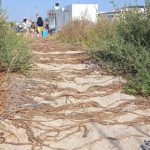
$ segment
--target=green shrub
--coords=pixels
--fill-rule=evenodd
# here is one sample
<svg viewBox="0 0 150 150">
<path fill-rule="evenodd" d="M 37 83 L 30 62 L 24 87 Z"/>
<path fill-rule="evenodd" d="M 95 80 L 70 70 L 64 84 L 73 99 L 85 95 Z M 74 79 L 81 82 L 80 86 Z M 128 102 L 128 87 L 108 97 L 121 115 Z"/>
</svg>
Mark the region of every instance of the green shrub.
<svg viewBox="0 0 150 150">
<path fill-rule="evenodd" d="M 150 7 L 147 7 L 144 12 L 137 10 L 139 9 L 134 9 L 127 11 L 122 12 L 114 21 L 103 19 L 99 20 L 96 24 L 92 24 L 88 22 L 81 28 L 80 24 L 84 21 L 79 21 L 75 23 L 71 23 L 65 26 L 65 27 L 59 34 L 59 38 L 63 39 L 63 41 L 68 42 L 78 42 L 87 45 L 91 50 L 89 53 L 92 58 L 103 62 L 104 66 L 112 70 L 114 74 L 122 75 L 127 78 L 127 82 L 125 86 L 125 91 L 132 94 L 150 96 Z M 76 30 L 79 31 L 77 35 Z"/>
<path fill-rule="evenodd" d="M 128 78 L 125 88 L 126 92 L 133 94 L 148 95 L 150 95 L 150 39 L 150 20 L 149 15 L 150 17 L 149 11 L 142 12 L 135 10 L 133 11 L 128 11 L 121 14 L 117 21 L 115 23 L 115 32 L 114 36 L 112 36 L 111 40 L 110 38 L 105 40 L 104 44 L 101 45 L 103 46 L 98 46 L 98 47 L 95 51 L 91 51 L 91 55 L 94 59 L 101 60 L 118 74 L 123 75 Z"/>
<path fill-rule="evenodd" d="M 117 25 L 117 30 L 118 36 L 119 36 L 124 39 L 125 42 L 129 42 L 132 43 L 137 46 L 145 46 L 150 47 L 150 14 L 148 11 L 147 14 L 145 10 L 145 12 L 142 12 L 135 8 L 135 9 L 127 11 L 126 11 L 120 15 L 119 22 Z"/>
<path fill-rule="evenodd" d="M 93 49 L 94 48 L 103 47 L 104 44 L 105 46 L 105 41 L 106 41 L 112 38 L 114 33 L 114 30 L 113 21 L 112 21 L 105 19 L 100 19 L 102 20 L 97 20 L 99 21 L 95 24 L 93 24 L 93 27 L 92 25 L 90 29 L 89 27 L 87 31 L 86 29 L 86 39 L 84 39 L 84 43 L 89 47 Z"/>
<path fill-rule="evenodd" d="M 31 58 L 29 44 L 25 38 L 20 35 L 16 35 L 18 34 L 10 28 L 10 24 L 5 21 L 4 17 L 1 16 L 0 19 L 0 71 L 8 71 L 8 70 L 12 72 L 16 71 L 24 73 L 28 70 L 30 63 Z"/>
<path fill-rule="evenodd" d="M 120 39 L 115 39 L 113 38 L 112 40 L 107 42 L 107 45 L 100 50 L 90 51 L 90 55 L 93 56 L 91 57 L 97 60 L 103 61 L 109 69 L 113 70 L 114 73 L 120 75 L 127 77 L 128 81 L 125 88 L 126 92 L 134 94 L 147 95 L 149 95 L 150 93 L 150 61 L 149 63 L 150 57 L 150 49 L 149 49 L 145 47 L 140 47 L 136 46 L 131 43 L 125 43 L 120 41 Z"/>
</svg>

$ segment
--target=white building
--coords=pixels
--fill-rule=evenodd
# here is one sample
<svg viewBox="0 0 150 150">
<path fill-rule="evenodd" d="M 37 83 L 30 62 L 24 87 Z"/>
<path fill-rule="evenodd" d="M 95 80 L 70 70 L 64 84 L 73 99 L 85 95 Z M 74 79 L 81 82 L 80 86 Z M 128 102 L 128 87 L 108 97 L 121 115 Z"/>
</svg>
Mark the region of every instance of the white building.
<svg viewBox="0 0 150 150">
<path fill-rule="evenodd" d="M 55 7 L 51 10 L 48 11 L 48 13 L 47 17 L 49 20 L 50 25 L 49 25 L 51 29 L 56 29 L 54 30 L 58 31 L 67 23 L 75 19 L 85 19 L 89 20 L 93 22 L 95 22 L 97 21 L 98 9 L 98 4 L 73 4 L 66 6 L 62 8 L 59 8 L 58 2 Z"/>
<path fill-rule="evenodd" d="M 134 11 L 143 12 L 145 11 L 145 6 L 126 6 L 128 7 L 124 7 L 120 9 L 108 12 L 100 12 L 98 15 L 100 19 L 103 18 L 109 19 L 112 20 L 115 18 L 117 18 L 119 14 L 120 15 L 122 13 L 130 11 Z"/>
</svg>

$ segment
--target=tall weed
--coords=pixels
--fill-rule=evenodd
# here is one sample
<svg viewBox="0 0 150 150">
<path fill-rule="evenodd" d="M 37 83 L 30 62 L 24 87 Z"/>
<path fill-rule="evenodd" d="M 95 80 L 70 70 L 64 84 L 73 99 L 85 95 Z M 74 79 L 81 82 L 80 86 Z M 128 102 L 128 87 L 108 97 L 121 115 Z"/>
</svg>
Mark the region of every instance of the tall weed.
<svg viewBox="0 0 150 150">
<path fill-rule="evenodd" d="M 19 72 L 25 73 L 29 68 L 31 58 L 29 44 L 25 38 L 20 35 L 17 35 L 16 32 L 11 29 L 9 23 L 8 24 L 3 16 L 1 16 L 0 19 L 0 71 L 8 71 L 8 70 L 12 72 L 16 71 Z"/>
<path fill-rule="evenodd" d="M 63 42 L 74 43 L 74 44 L 78 44 L 82 43 L 83 45 L 84 39 L 85 41 L 87 34 L 86 36 L 86 32 L 93 26 L 93 23 L 87 20 L 75 20 L 65 25 L 62 30 L 58 33 L 58 39 L 59 39 Z"/>
</svg>

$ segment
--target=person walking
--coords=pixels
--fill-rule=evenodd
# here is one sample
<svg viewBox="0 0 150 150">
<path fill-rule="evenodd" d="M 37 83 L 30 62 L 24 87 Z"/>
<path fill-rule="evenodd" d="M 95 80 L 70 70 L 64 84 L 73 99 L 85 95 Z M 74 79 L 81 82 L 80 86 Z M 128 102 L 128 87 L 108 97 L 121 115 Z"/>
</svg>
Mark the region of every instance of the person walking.
<svg viewBox="0 0 150 150">
<path fill-rule="evenodd" d="M 40 14 L 36 14 L 37 22 L 36 21 L 37 26 L 37 30 L 40 38 L 41 36 L 42 38 L 43 25 L 43 20 L 41 16 L 38 15 Z"/>
<path fill-rule="evenodd" d="M 37 36 L 36 35 L 36 25 L 34 21 L 35 20 L 31 20 L 31 22 L 30 33 L 31 37 Z"/>
<path fill-rule="evenodd" d="M 22 29 L 24 36 L 27 36 L 27 28 L 28 30 L 27 25 L 27 19 L 25 17 L 22 22 Z"/>
</svg>

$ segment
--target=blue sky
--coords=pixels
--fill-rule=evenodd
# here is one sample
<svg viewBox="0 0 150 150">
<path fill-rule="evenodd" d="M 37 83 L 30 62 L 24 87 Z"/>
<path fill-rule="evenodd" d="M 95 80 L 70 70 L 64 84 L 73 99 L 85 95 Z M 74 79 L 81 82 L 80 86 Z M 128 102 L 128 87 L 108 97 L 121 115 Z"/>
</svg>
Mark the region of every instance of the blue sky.
<svg viewBox="0 0 150 150">
<path fill-rule="evenodd" d="M 26 17 L 30 19 L 30 18 L 34 19 L 36 11 L 38 11 L 43 18 L 47 17 L 46 16 L 47 10 L 53 7 L 56 2 L 59 2 L 62 7 L 69 4 L 76 3 L 98 3 L 99 5 L 99 10 L 102 11 L 109 11 L 113 10 L 113 7 L 111 3 L 109 2 L 112 0 L 2 0 L 2 7 L 6 9 L 9 20 L 14 21 L 21 21 L 23 17 Z M 119 1 L 119 5 L 122 6 L 126 3 L 128 4 L 132 4 L 136 1 L 137 1 L 139 5 L 143 5 L 144 4 L 144 0 L 120 0 L 116 0 L 117 4 Z"/>
</svg>

